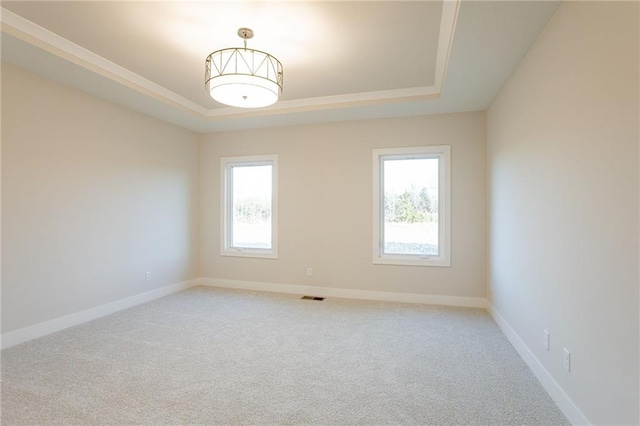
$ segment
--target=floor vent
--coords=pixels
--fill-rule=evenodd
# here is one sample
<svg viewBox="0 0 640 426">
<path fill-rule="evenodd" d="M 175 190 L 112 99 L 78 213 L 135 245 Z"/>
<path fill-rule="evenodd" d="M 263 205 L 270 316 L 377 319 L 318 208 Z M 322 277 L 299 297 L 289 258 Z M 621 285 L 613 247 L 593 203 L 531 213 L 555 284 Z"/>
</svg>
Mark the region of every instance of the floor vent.
<svg viewBox="0 0 640 426">
<path fill-rule="evenodd" d="M 322 297 L 304 296 L 300 299 L 305 300 L 309 300 L 322 301 L 326 298 Z"/>
</svg>

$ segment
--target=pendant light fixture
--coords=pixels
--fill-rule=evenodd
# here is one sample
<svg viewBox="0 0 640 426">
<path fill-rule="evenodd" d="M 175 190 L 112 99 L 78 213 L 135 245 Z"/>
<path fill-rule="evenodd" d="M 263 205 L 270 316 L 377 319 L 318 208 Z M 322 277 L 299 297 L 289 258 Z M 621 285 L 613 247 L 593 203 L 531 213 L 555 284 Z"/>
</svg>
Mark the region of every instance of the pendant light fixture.
<svg viewBox="0 0 640 426">
<path fill-rule="evenodd" d="M 282 93 L 283 83 L 283 66 L 276 58 L 265 52 L 247 48 L 247 40 L 253 37 L 253 30 L 246 28 L 240 28 L 237 35 L 244 40 L 244 48 L 227 48 L 213 52 L 206 58 L 205 67 L 205 82 L 206 88 L 214 100 L 223 104 L 235 107 L 248 108 L 266 107 L 276 102 Z"/>
</svg>

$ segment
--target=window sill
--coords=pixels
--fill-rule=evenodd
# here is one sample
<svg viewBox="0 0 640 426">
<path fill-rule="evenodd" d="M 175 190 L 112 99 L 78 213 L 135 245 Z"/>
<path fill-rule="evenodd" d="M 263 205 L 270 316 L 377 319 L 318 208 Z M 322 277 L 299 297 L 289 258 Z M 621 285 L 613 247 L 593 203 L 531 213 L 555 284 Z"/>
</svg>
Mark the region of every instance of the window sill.
<svg viewBox="0 0 640 426">
<path fill-rule="evenodd" d="M 376 257 L 374 255 L 372 264 L 405 266 L 440 267 L 451 267 L 450 259 L 446 259 L 439 257 L 426 258 L 410 257 L 398 257 L 394 256 Z"/>
<path fill-rule="evenodd" d="M 251 250 L 245 249 L 247 250 L 225 250 L 221 251 L 220 255 L 222 256 L 237 257 L 254 258 L 275 259 L 279 258 L 277 252 L 271 251 L 259 251 Z"/>
</svg>

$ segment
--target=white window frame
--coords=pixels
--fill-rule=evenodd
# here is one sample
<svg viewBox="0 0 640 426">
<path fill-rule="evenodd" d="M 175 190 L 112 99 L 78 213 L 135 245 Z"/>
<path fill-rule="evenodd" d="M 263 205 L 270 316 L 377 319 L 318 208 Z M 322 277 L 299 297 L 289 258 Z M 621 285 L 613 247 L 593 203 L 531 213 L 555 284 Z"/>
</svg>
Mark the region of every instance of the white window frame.
<svg viewBox="0 0 640 426">
<path fill-rule="evenodd" d="M 274 259 L 278 257 L 278 183 L 277 179 L 278 173 L 278 159 L 277 155 L 255 155 L 257 156 L 221 157 L 221 227 L 220 231 L 221 239 L 221 256 L 229 256 L 259 258 L 270 258 Z M 232 205 L 231 198 L 233 193 L 232 188 L 231 169 L 235 166 L 260 166 L 263 165 L 272 165 L 272 170 L 271 231 L 271 236 L 272 240 L 271 249 L 249 248 L 238 248 L 232 247 Z"/>
<path fill-rule="evenodd" d="M 432 146 L 380 149 L 373 149 L 373 264 L 421 266 L 451 267 L 451 148 L 447 145 Z M 435 158 L 439 160 L 438 216 L 439 238 L 438 256 L 429 256 L 394 254 L 385 254 L 383 250 L 384 222 L 384 189 L 382 161 L 390 159 L 417 159 L 420 158 Z"/>
</svg>

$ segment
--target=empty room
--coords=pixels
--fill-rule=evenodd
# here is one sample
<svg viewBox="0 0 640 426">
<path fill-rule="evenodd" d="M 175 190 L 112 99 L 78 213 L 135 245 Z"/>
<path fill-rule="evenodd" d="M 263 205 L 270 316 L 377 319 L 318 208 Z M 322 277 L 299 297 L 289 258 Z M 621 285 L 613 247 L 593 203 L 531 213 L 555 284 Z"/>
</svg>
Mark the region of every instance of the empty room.
<svg viewBox="0 0 640 426">
<path fill-rule="evenodd" d="M 633 1 L 429 1 L 1 1 L 1 421 L 3 425 L 93 424 L 544 425 L 640 425 L 640 3 Z"/>
</svg>

